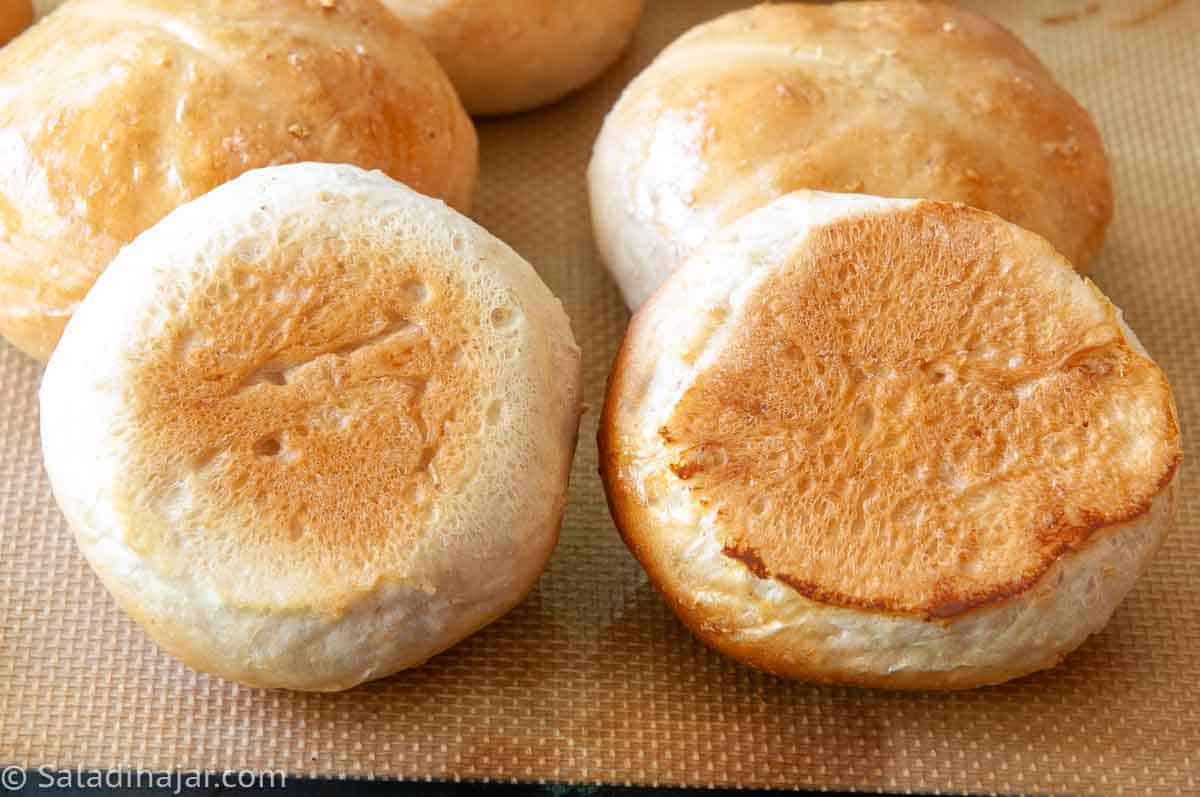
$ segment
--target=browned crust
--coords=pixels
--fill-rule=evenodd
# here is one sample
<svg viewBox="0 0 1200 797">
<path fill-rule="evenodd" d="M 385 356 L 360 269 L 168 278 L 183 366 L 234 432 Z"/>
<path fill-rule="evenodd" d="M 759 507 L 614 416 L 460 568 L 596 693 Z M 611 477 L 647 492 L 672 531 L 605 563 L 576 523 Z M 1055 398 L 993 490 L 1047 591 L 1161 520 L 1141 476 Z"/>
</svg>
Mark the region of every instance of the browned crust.
<svg viewBox="0 0 1200 797">
<path fill-rule="evenodd" d="M 783 656 L 770 646 L 733 640 L 718 619 L 668 588 L 672 580 L 665 564 L 649 544 L 656 536 L 635 490 L 621 473 L 622 455 L 618 420 L 637 374 L 654 366 L 635 344 L 664 292 L 661 288 L 632 319 L 609 376 L 597 436 L 600 472 L 613 521 L 624 543 L 646 571 L 653 586 L 692 633 L 710 648 L 764 671 L 784 677 L 831 684 L 898 689 L 966 689 L 997 684 L 1057 665 L 1070 651 L 1030 661 L 1018 668 L 967 668 L 943 672 L 857 673 L 835 670 Z M 816 604 L 948 624 L 973 612 L 996 609 L 1031 594 L 1054 568 L 1105 534 L 1116 533 L 1148 516 L 1155 501 L 1165 494 L 1173 507 L 1177 497 L 1176 478 L 1184 454 L 1176 451 L 1148 499 L 1120 514 L 1101 518 L 1085 514 L 1082 523 L 1070 525 L 1057 518 L 1052 533 L 1059 540 L 1045 566 L 1033 574 L 979 596 L 945 595 L 919 614 L 896 611 L 884 604 L 835 594 L 787 574 L 770 574 L 759 552 L 745 545 L 724 547 L 723 554 L 745 566 L 758 578 L 774 578 Z M 1168 389 L 1165 400 L 1169 436 L 1177 442 L 1180 436 L 1175 409 Z M 665 427 L 659 433 L 667 443 L 674 441 L 671 430 Z"/>
<path fill-rule="evenodd" d="M 678 618 L 697 639 L 712 650 L 772 675 L 830 685 L 907 690 L 964 690 L 999 684 L 1056 666 L 1069 655 L 1069 651 L 1034 660 L 1019 668 L 974 668 L 941 672 L 853 673 L 814 666 L 803 659 L 786 659 L 770 646 L 736 641 L 709 614 L 682 599 L 667 587 L 670 580 L 660 560 L 643 542 L 653 530 L 645 522 L 635 495 L 620 476 L 615 421 L 616 403 L 624 385 L 629 361 L 637 357 L 628 351 L 630 336 L 627 332 L 608 381 L 604 406 L 598 430 L 599 466 L 609 508 L 619 535 L 647 574 L 652 585 Z M 996 597 L 988 606 L 980 605 L 955 613 L 998 607 L 1035 587 L 1036 582 L 1028 585 L 1022 592 Z M 1171 479 L 1163 487 L 1173 508 L 1177 495 L 1173 468 Z M 1106 527 L 1104 532 L 1115 533 L 1144 516 L 1147 510 L 1124 523 Z M 951 615 L 936 619 L 947 623 Z"/>
<path fill-rule="evenodd" d="M 783 678 L 798 678 L 823 684 L 896 689 L 965 689 L 1001 683 L 1031 672 L 1056 665 L 1063 656 L 1056 656 L 1021 670 L 973 671 L 971 678 L 956 680 L 954 673 L 897 673 L 888 675 L 852 674 L 813 667 L 802 661 L 788 661 L 767 646 L 737 642 L 705 612 L 668 589 L 669 578 L 659 559 L 645 542 L 653 531 L 645 521 L 635 494 L 620 475 L 617 425 L 615 421 L 618 403 L 626 382 L 630 361 L 638 359 L 629 343 L 643 315 L 639 313 L 633 320 L 619 351 L 607 384 L 606 395 L 597 435 L 600 474 L 604 485 L 607 502 L 616 527 L 623 541 L 646 572 L 653 586 L 677 617 L 699 641 L 716 652 L 730 656 L 754 668 Z"/>
<path fill-rule="evenodd" d="M 249 0 L 125 0 L 110 3 L 80 0 L 57 9 L 2 51 L 0 84 L 14 95 L 0 110 L 0 124 L 13 134 L 13 149 L 0 176 L 0 231 L 6 255 L 0 266 L 0 333 L 32 357 L 47 360 L 73 310 L 118 250 L 178 206 L 254 168 L 293 162 L 348 163 L 385 173 L 464 212 L 469 211 L 476 184 L 478 138 L 447 77 L 415 37 L 375 1 L 341 0 L 337 3 L 262 3 Z M 83 67 L 97 71 L 89 85 L 99 100 L 81 102 L 70 77 Z M 189 28 L 218 48 L 219 55 L 179 38 Z"/>
<path fill-rule="evenodd" d="M 718 362 L 687 391 L 667 429 L 681 451 L 669 467 L 677 479 L 688 482 L 695 499 L 719 503 L 723 492 L 737 503 L 748 499 L 745 480 L 769 451 L 745 444 L 746 429 L 731 435 L 713 420 L 718 412 L 756 418 L 785 430 L 797 428 L 794 422 L 764 408 L 778 403 L 758 391 L 784 390 L 774 397 L 782 401 L 822 402 L 821 395 L 790 396 L 788 382 L 767 374 L 777 372 L 770 361 L 761 357 L 764 347 L 802 340 L 808 358 L 822 346 L 851 346 L 853 362 L 877 357 L 909 374 L 928 370 L 928 358 L 941 356 L 941 350 L 926 350 L 916 362 L 897 352 L 880 355 L 876 346 L 865 351 L 848 342 L 846 332 L 833 332 L 839 342 L 832 344 L 824 331 L 802 332 L 820 328 L 826 313 L 846 312 L 851 306 L 867 311 L 853 301 L 838 305 L 846 290 L 832 287 L 849 278 L 851 295 L 877 296 L 879 284 L 892 278 L 851 277 L 847 270 L 859 255 L 873 258 L 878 247 L 893 251 L 911 241 L 918 251 L 933 245 L 930 257 L 950 246 L 962 262 L 996 262 L 995 247 L 1007 246 L 1024 258 L 1035 259 L 1054 256 L 1047 245 L 1030 237 L 1014 236 L 991 215 L 954 205 L 929 202 L 907 211 L 877 218 L 827 224 L 802 259 L 812 258 L 812 290 L 803 293 L 811 299 L 789 302 L 790 284 L 779 281 L 792 267 L 783 265 L 779 277 L 774 277 L 760 299 L 747 304 L 747 321 L 755 327 L 783 314 L 794 329 L 793 336 L 778 339 L 767 332 L 772 344 L 747 330 L 736 334 Z M 930 570 L 918 578 L 920 595 L 902 596 L 893 587 L 863 591 L 851 588 L 807 567 L 842 567 L 841 563 L 825 560 L 825 565 L 781 553 L 779 540 L 756 539 L 749 531 L 734 531 L 740 561 L 747 562 L 747 554 L 760 564 L 757 568 L 812 601 L 844 608 L 866 609 L 904 616 L 948 618 L 1025 593 L 1039 581 L 1052 564 L 1069 551 L 1085 547 L 1095 531 L 1145 515 L 1156 493 L 1171 479 L 1178 464 L 1177 430 L 1167 404 L 1157 414 L 1164 423 L 1164 444 L 1156 455 L 1150 479 L 1139 479 L 1135 492 L 1118 502 L 1078 503 L 1051 498 L 1038 518 L 1025 518 L 1021 538 L 1029 537 L 1030 547 L 1006 571 L 998 570 L 981 579 L 963 578 Z M 1159 369 L 1117 336 L 1115 311 L 1096 293 L 1105 314 L 1103 340 L 1080 348 L 1073 342 L 1082 331 L 1056 338 L 1054 360 L 1069 354 L 1059 367 L 1089 382 L 1094 379 L 1089 361 L 1100 355 L 1122 373 L 1144 374 L 1145 388 L 1167 399 L 1169 390 Z M 994 293 L 981 293 L 987 284 L 1007 302 L 1016 287 L 991 276 L 971 281 L 973 299 L 987 305 Z M 938 315 L 924 334 L 935 340 L 956 341 L 957 321 Z M 919 429 L 944 419 L 938 397 L 926 391 L 919 405 L 933 410 L 921 410 Z M 977 529 L 962 527 L 955 556 L 968 557 L 978 548 Z M 912 317 L 914 310 L 893 310 L 888 323 L 908 329 L 921 329 L 921 319 Z M 929 289 L 937 291 L 963 277 L 959 266 L 951 266 L 944 276 L 930 277 Z M 923 255 L 904 254 L 897 268 L 924 274 Z M 1098 322 L 1067 310 L 1068 327 L 1085 330 Z M 951 307 L 966 299 L 947 290 L 929 300 Z M 805 541 L 805 550 L 823 547 L 818 538 L 805 536 L 788 538 Z M 948 237 L 944 243 L 931 233 L 926 244 L 926 228 L 945 230 Z M 901 306 L 919 307 L 918 298 L 902 293 Z M 1013 382 L 1042 373 L 1042 365 L 1022 376 L 1002 377 Z M 982 432 L 964 427 L 961 436 L 979 441 Z M 831 426 L 830 437 L 839 439 L 847 433 L 844 428 Z M 1029 284 L 1035 296 L 1048 289 L 1039 282 Z M 1002 409 L 994 420 L 1001 423 L 1013 410 Z M 825 470 L 829 470 L 831 450 L 824 448 Z M 1032 362 L 1037 363 L 1037 349 L 1025 352 Z M 1001 347 L 1008 342 L 1003 337 L 989 341 Z M 993 400 L 990 406 L 1005 407 L 1007 402 Z M 1044 467 L 1057 467 L 1051 459 L 1043 463 Z M 830 322 L 837 330 L 845 321 Z M 913 390 L 906 381 L 903 391 Z M 1097 373 L 1109 373 L 1107 365 Z M 796 305 L 806 310 L 788 310 Z"/>
<path fill-rule="evenodd" d="M 726 556 L 740 562 L 748 568 L 757 578 L 766 579 L 771 577 L 764 561 L 761 557 L 753 548 L 748 546 L 727 545 L 722 548 L 722 553 Z M 788 576 L 779 576 L 780 580 L 788 583 Z"/>
<path fill-rule="evenodd" d="M 32 23 L 33 17 L 33 9 L 29 0 L 0 0 L 0 47 L 5 44 L 20 33 Z"/>
<path fill-rule="evenodd" d="M 948 620 L 978 609 L 997 606 L 1033 590 L 1057 562 L 1071 552 L 1081 550 L 1098 534 L 1110 529 L 1135 522 L 1149 513 L 1154 498 L 1161 494 L 1174 479 L 1183 456 L 1181 452 L 1173 457 L 1166 471 L 1155 487 L 1151 498 L 1118 515 L 1108 516 L 1092 513 L 1084 513 L 1085 523 L 1070 525 L 1057 516 L 1053 525 L 1042 531 L 1041 535 L 1057 541 L 1038 569 L 1019 578 L 990 590 L 964 595 L 957 593 L 952 585 L 947 584 L 938 591 L 935 601 L 927 606 L 921 616 L 927 620 Z M 814 602 L 836 607 L 866 610 L 899 616 L 913 616 L 909 613 L 897 611 L 885 600 L 866 600 L 784 573 L 771 573 L 760 555 L 753 547 L 743 544 L 739 546 L 725 546 L 722 553 L 747 567 L 757 578 L 771 578 L 790 587 L 804 597 Z M 1172 429 L 1178 434 L 1173 417 L 1169 415 Z"/>
</svg>

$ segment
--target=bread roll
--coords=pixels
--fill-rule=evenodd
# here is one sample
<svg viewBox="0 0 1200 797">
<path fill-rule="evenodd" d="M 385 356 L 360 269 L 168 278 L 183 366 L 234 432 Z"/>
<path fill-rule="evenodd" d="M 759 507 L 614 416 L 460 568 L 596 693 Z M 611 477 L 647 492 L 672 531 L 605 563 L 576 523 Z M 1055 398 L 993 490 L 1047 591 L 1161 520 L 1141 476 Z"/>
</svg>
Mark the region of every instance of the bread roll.
<svg viewBox="0 0 1200 797">
<path fill-rule="evenodd" d="M 6 168 L 0 170 L 0 333 L 25 352 L 44 360 L 52 350 L 65 323 L 94 280 L 120 248 L 175 207 L 252 168 L 298 161 L 345 162 L 382 170 L 423 193 L 442 198 L 462 211 L 469 207 L 477 169 L 476 135 L 447 78 L 420 42 L 372 0 L 278 0 L 71 0 L 0 54 L 0 146 Z"/>
<path fill-rule="evenodd" d="M 587 84 L 604 72 L 626 47 L 642 14 L 644 0 L 607 0 L 603 3 L 567 0 L 383 0 L 390 9 L 421 36 L 448 72 L 469 112 L 478 115 L 506 114 L 529 110 L 557 100 Z"/>
<path fill-rule="evenodd" d="M 1080 269 L 1099 251 L 1114 203 L 1102 140 L 1087 113 L 1012 34 L 987 19 L 949 5 L 895 1 L 764 5 L 730 14 L 696 28 L 672 44 L 629 86 L 603 125 L 589 173 L 593 217 L 600 250 L 630 306 L 637 308 L 678 264 L 719 228 L 776 197 L 802 188 L 898 197 L 921 197 L 961 202 L 996 213 L 1047 238 Z"/>
<path fill-rule="evenodd" d="M 31 24 L 33 17 L 33 10 L 29 0 L 0 0 L 0 47 L 7 43 Z"/>
<path fill-rule="evenodd" d="M 636 314 L 613 369 L 600 429 L 601 468 L 615 520 L 626 542 L 684 623 L 712 647 L 774 674 L 817 681 L 892 688 L 961 688 L 996 683 L 1054 665 L 1105 624 L 1163 540 L 1173 516 L 1181 441 L 1169 385 L 1106 298 L 1043 239 L 981 211 L 946 203 L 801 192 L 784 197 L 736 221 L 699 250 Z"/>
<path fill-rule="evenodd" d="M 55 495 L 88 560 L 117 600 L 161 646 L 194 668 L 254 686 L 336 691 L 419 664 L 509 610 L 533 587 L 556 542 L 580 412 L 580 357 L 563 309 L 525 260 L 467 219 L 385 177 L 347 166 L 301 164 L 250 172 L 170 214 L 122 251 L 79 307 L 46 371 L 41 394 L 42 449 Z"/>
</svg>

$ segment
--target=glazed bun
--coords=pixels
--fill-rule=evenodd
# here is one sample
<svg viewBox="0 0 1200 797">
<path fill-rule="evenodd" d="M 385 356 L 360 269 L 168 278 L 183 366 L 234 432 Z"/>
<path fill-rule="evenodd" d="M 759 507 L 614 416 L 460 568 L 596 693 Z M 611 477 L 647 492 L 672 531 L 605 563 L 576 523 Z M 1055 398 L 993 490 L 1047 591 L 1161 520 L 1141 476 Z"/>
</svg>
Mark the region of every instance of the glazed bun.
<svg viewBox="0 0 1200 797">
<path fill-rule="evenodd" d="M 597 142 L 589 176 L 594 225 L 601 253 L 631 307 L 637 308 L 685 258 L 719 228 L 777 197 L 800 188 L 957 201 L 995 213 L 1047 238 L 1080 269 L 1099 251 L 1114 206 L 1108 165 L 1099 134 L 1088 115 L 1017 38 L 992 21 L 949 5 L 898 1 L 762 5 L 698 26 L 671 45 L 629 86 L 606 121 Z"/>
<path fill-rule="evenodd" d="M 1106 623 L 1163 540 L 1173 516 L 1181 442 L 1170 387 L 1108 300 L 1043 239 L 982 211 L 945 203 L 802 192 L 783 197 L 735 222 L 702 247 L 635 316 L 612 373 L 600 431 L 601 467 L 612 511 L 623 537 L 675 611 L 699 638 L 720 651 L 779 675 L 825 682 L 895 688 L 961 688 L 996 683 L 1054 665 Z"/>
<path fill-rule="evenodd" d="M 28 27 L 33 19 L 33 8 L 28 0 L 0 0 L 0 46 L 4 45 Z"/>
<path fill-rule="evenodd" d="M 506 114 L 534 109 L 560 99 L 597 78 L 617 59 L 629 42 L 641 16 L 645 0 L 607 0 L 601 3 L 573 0 L 383 0 L 392 11 L 421 36 L 448 72 L 469 112 L 478 115 Z"/>
<path fill-rule="evenodd" d="M 70 0 L 0 54 L 0 150 L 5 154 L 0 178 L 0 333 L 35 358 L 47 358 L 75 307 L 119 248 L 181 204 L 252 168 L 298 161 L 344 162 L 382 170 L 422 193 L 442 198 L 461 211 L 469 207 L 477 169 L 476 134 L 443 71 L 422 44 L 373 0 L 276 0 Z"/>
<path fill-rule="evenodd" d="M 53 491 L 87 559 L 118 602 L 165 649 L 196 669 L 254 686 L 336 691 L 419 664 L 511 609 L 534 586 L 556 542 L 580 413 L 580 357 L 565 312 L 527 262 L 464 216 L 382 175 L 347 166 L 301 164 L 253 171 L 172 212 L 122 251 L 80 306 L 47 368 L 41 390 L 42 442 Z"/>
</svg>

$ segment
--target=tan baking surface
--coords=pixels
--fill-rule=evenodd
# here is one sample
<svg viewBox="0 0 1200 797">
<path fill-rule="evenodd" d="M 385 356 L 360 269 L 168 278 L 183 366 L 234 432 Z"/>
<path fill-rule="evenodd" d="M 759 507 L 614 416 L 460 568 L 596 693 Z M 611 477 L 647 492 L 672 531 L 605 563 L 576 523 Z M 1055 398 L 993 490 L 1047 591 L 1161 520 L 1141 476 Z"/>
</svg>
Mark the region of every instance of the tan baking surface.
<svg viewBox="0 0 1200 797">
<path fill-rule="evenodd" d="M 1200 480 L 1185 466 L 1179 528 L 1112 623 L 1058 669 L 1003 687 L 962 694 L 890 694 L 792 684 L 751 671 L 702 648 L 673 619 L 616 537 L 596 475 L 595 411 L 585 417 L 562 542 L 536 593 L 510 616 L 419 670 L 336 696 L 255 691 L 190 672 L 160 652 L 114 606 L 73 548 L 40 469 L 35 400 L 40 368 L 0 342 L 0 762 L 27 765 L 286 770 L 296 773 L 381 777 L 546 780 L 1003 793 L 1200 794 Z M 1173 381 L 1190 452 L 1200 451 L 1200 58 L 1200 0 L 1106 0 L 1091 14 L 1085 0 L 970 0 L 1020 31 L 1096 115 L 1114 159 L 1119 213 L 1094 277 L 1119 305 Z M 711 0 L 652 0 L 635 51 L 599 87 L 543 113 L 482 125 L 483 183 L 477 218 L 531 260 L 566 304 L 585 354 L 587 398 L 594 410 L 627 317 L 597 261 L 589 231 L 583 173 L 594 134 L 621 85 L 659 48 L 689 25 L 741 4 Z"/>
</svg>

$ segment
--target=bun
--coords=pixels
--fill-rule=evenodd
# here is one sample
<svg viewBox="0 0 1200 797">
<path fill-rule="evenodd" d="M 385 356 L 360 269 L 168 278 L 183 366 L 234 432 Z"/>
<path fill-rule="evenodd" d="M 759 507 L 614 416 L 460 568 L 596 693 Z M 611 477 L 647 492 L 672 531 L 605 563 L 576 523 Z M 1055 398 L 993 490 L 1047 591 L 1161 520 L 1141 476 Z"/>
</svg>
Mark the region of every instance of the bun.
<svg viewBox="0 0 1200 797">
<path fill-rule="evenodd" d="M 0 46 L 4 45 L 24 30 L 31 24 L 33 17 L 33 10 L 29 0 L 0 0 Z"/>
<path fill-rule="evenodd" d="M 790 191 L 806 189 L 957 201 L 995 213 L 1048 239 L 1080 269 L 1100 250 L 1114 201 L 1102 140 L 1087 113 L 1014 35 L 987 19 L 950 5 L 898 2 L 760 5 L 698 26 L 671 45 L 627 89 L 603 125 L 589 173 L 593 218 L 600 251 L 630 306 L 636 308 L 695 249 L 722 226 Z"/>
<path fill-rule="evenodd" d="M 0 175 L 0 279 L 0 334 L 33 357 L 48 358 L 72 311 L 119 248 L 181 204 L 250 169 L 296 161 L 344 162 L 384 171 L 422 193 L 441 198 L 462 211 L 469 206 L 478 165 L 475 132 L 442 70 L 419 42 L 373 0 L 340 0 L 326 8 L 317 0 L 71 0 L 0 53 L 0 125 L 4 138 L 5 166 Z"/>
<path fill-rule="evenodd" d="M 557 100 L 591 82 L 615 62 L 630 40 L 643 11 L 644 0 L 610 0 L 600 3 L 577 0 L 508 0 L 499 3 L 486 0 L 383 0 L 397 16 L 420 35 L 448 72 L 469 112 L 478 115 L 506 114 L 534 109 Z"/>
<path fill-rule="evenodd" d="M 981 211 L 946 203 L 800 192 L 780 199 L 735 222 L 698 251 L 635 316 L 612 373 L 600 429 L 601 469 L 614 518 L 626 542 L 681 619 L 708 645 L 769 672 L 816 681 L 894 688 L 961 688 L 996 683 L 1054 665 L 1106 623 L 1163 540 L 1173 517 L 1181 443 L 1170 387 L 1108 300 L 1042 239 Z"/>
<path fill-rule="evenodd" d="M 580 356 L 562 307 L 525 261 L 470 220 L 382 175 L 347 166 L 303 164 L 253 171 L 176 210 L 123 250 L 80 306 L 47 368 L 40 394 L 43 450 L 54 493 L 84 554 L 117 601 L 163 648 L 196 669 L 254 686 L 339 690 L 419 664 L 510 610 L 534 586 L 557 540 L 580 411 Z"/>
</svg>

